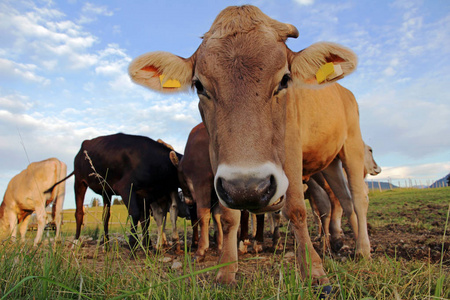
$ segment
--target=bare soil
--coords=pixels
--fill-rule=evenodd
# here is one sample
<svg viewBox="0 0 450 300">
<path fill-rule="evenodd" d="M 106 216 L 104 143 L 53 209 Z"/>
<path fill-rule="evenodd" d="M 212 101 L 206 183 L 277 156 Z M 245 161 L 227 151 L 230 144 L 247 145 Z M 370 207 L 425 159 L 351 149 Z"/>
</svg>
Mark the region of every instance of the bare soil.
<svg viewBox="0 0 450 300">
<path fill-rule="evenodd" d="M 399 259 L 420 261 L 430 263 L 440 263 L 441 259 L 446 268 L 450 268 L 450 240 L 447 235 L 443 241 L 445 225 L 440 221 L 436 221 L 432 226 L 416 226 L 396 224 L 391 224 L 375 226 L 371 224 L 384 224 L 378 220 L 379 216 L 371 219 L 369 223 L 369 233 L 372 249 L 372 257 L 386 256 Z M 255 269 L 263 267 L 269 271 L 277 268 L 277 261 L 282 260 L 290 262 L 295 261 L 295 243 L 292 233 L 282 234 L 282 242 L 285 246 L 284 251 L 280 250 L 274 251 L 271 236 L 267 227 L 265 238 L 265 249 L 259 253 L 254 253 L 251 244 L 248 248 L 250 253 L 239 255 L 239 272 L 238 277 L 255 271 Z M 142 250 L 135 252 L 139 259 L 133 259 L 124 237 L 116 234 L 111 236 L 112 242 L 119 246 L 116 251 L 123 261 L 129 261 L 129 265 L 140 265 L 147 255 L 154 256 L 169 268 L 182 270 L 181 265 L 186 257 L 177 251 L 174 246 L 166 248 L 160 253 L 156 254 L 153 250 L 149 255 Z M 355 243 L 352 237 L 352 232 L 344 225 L 345 237 L 345 245 L 338 253 L 324 252 L 321 245 L 321 241 L 317 238 L 315 225 L 311 225 L 311 234 L 314 246 L 319 254 L 330 256 L 339 261 L 343 261 L 354 258 L 355 253 L 354 248 Z M 95 260 L 95 267 L 101 267 L 106 255 L 104 251 L 99 251 L 99 241 L 87 240 L 83 242 L 79 255 L 86 260 Z M 216 265 L 219 258 L 219 254 L 213 242 L 204 262 L 196 262 L 196 269 L 198 270 Z M 423 207 L 420 212 L 415 210 L 405 211 L 404 216 L 412 222 L 419 213 L 423 213 Z M 427 214 L 443 214 L 436 212 L 440 207 L 426 206 Z M 283 220 L 282 231 L 289 231 L 287 227 L 287 221 Z M 191 229 L 188 227 L 188 245 L 191 240 Z M 153 244 L 156 239 L 156 233 L 152 233 Z M 314 224 L 311 217 L 308 224 Z M 180 232 L 182 241 L 184 232 Z M 183 242 L 180 248 L 184 249 Z M 249 259 L 255 257 L 259 259 Z"/>
</svg>

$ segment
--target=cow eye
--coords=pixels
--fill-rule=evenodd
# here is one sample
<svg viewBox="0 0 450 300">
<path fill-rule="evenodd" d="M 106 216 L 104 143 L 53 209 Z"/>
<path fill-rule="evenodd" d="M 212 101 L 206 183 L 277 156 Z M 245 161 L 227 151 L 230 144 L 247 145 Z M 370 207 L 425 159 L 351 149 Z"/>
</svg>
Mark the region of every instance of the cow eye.
<svg viewBox="0 0 450 300">
<path fill-rule="evenodd" d="M 290 74 L 285 74 L 280 82 L 278 87 L 274 94 L 275 95 L 277 94 L 284 89 L 286 89 L 287 88 L 289 83 L 291 80 Z"/>
<path fill-rule="evenodd" d="M 198 79 L 195 79 L 193 82 L 193 84 L 195 87 L 197 91 L 197 94 L 202 95 L 203 95 L 209 98 L 203 85 Z"/>
</svg>

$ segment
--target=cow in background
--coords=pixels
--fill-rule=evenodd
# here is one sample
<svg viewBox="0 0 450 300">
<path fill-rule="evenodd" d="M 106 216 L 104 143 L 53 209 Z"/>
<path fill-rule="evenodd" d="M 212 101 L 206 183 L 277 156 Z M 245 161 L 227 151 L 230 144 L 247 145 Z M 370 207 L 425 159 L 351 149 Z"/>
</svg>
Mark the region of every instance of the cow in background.
<svg viewBox="0 0 450 300">
<path fill-rule="evenodd" d="M 319 238 L 324 234 L 323 248 L 330 248 L 336 252 L 342 248 L 343 244 L 343 232 L 341 226 L 341 221 L 343 210 L 348 218 L 356 239 L 358 231 L 356 215 L 348 187 L 348 183 L 340 161 L 337 160 L 331 164 L 337 167 L 331 170 L 327 169 L 311 176 L 310 180 L 307 182 L 308 188 L 305 194 L 305 198 L 309 199 L 310 201 L 314 216 L 318 224 Z M 373 158 L 373 149 L 364 143 L 364 178 L 369 174 L 374 176 L 380 173 L 381 169 Z M 366 184 L 366 195 L 369 192 Z M 332 188 L 328 181 L 332 182 Z"/>
<path fill-rule="evenodd" d="M 194 255 L 194 259 L 198 261 L 203 261 L 205 257 L 206 252 L 209 247 L 209 223 L 212 210 L 214 220 L 217 227 L 217 241 L 218 249 L 222 250 L 222 244 L 223 236 L 220 218 L 223 208 L 219 203 L 214 187 L 214 176 L 211 167 L 209 152 L 209 136 L 203 123 L 200 123 L 191 130 L 187 141 L 183 158 L 179 160 L 175 152 L 171 152 L 171 159 L 173 164 L 177 167 L 180 184 L 186 203 L 196 205 L 197 216 L 200 229 L 200 237 L 198 243 L 198 247 Z"/>
<path fill-rule="evenodd" d="M 127 208 L 132 221 L 129 239 L 130 246 L 133 250 L 137 243 L 136 228 L 140 219 L 143 233 L 143 245 L 150 249 L 151 245 L 148 230 L 150 218 L 150 207 L 153 202 L 168 195 L 177 195 L 179 184 L 177 170 L 170 161 L 169 154 L 173 150 L 164 145 L 153 140 L 148 137 L 120 133 L 112 135 L 102 136 L 90 140 L 86 140 L 82 143 L 81 148 L 74 160 L 74 171 L 63 180 L 75 174 L 75 181 L 74 185 L 76 201 L 76 231 L 75 240 L 79 239 L 84 216 L 83 209 L 84 197 L 88 187 L 103 198 L 104 234 L 105 242 L 109 241 L 108 226 L 110 215 L 111 196 L 116 195 L 120 196 Z M 174 151 L 174 155 L 181 159 L 182 155 Z"/>
<path fill-rule="evenodd" d="M 65 194 L 65 184 L 60 185 L 49 193 L 45 192 L 48 188 L 66 176 L 67 170 L 66 164 L 55 158 L 51 158 L 46 160 L 31 163 L 27 168 L 17 175 L 12 178 L 7 187 L 0 209 L 0 233 L 10 233 L 12 238 L 15 241 L 17 228 L 18 226 L 21 236 L 21 241 L 24 242 L 28 224 L 31 214 L 35 211 L 37 222 L 37 233 L 34 242 L 35 247 L 40 242 L 42 237 L 47 218 L 46 207 L 53 202 L 52 217 L 56 227 L 55 239 L 59 238 L 60 235 L 62 212 Z"/>
<path fill-rule="evenodd" d="M 165 229 L 167 217 L 167 213 L 170 212 L 170 218 L 172 226 L 172 243 L 177 245 L 176 246 L 175 252 L 181 253 L 181 246 L 179 242 L 179 236 L 177 228 L 177 218 L 184 218 L 192 221 L 193 231 L 193 240 L 198 233 L 195 217 L 193 213 L 194 207 L 186 204 L 183 197 L 182 192 L 178 192 L 177 195 L 172 195 L 163 197 L 154 202 L 150 203 L 150 206 L 152 213 L 157 225 L 158 235 L 156 246 L 157 249 L 161 249 L 169 245 L 165 232 Z"/>
</svg>

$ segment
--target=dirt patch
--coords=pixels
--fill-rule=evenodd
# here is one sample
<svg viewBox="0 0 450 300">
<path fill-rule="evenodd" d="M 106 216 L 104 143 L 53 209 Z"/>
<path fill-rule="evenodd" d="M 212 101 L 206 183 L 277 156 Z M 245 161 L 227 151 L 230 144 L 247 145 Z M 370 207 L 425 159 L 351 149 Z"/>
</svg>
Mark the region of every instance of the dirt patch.
<svg viewBox="0 0 450 300">
<path fill-rule="evenodd" d="M 450 266 L 450 241 L 447 236 L 443 242 L 444 226 L 440 221 L 426 228 L 421 228 L 421 226 L 411 225 L 392 224 L 376 226 L 369 224 L 369 233 L 372 249 L 372 257 L 387 256 L 393 258 L 433 263 L 438 263 L 442 260 L 444 266 Z M 276 250 L 272 247 L 272 240 L 267 228 L 265 236 L 265 249 L 259 253 L 254 252 L 250 244 L 248 254 L 239 254 L 239 274 L 252 273 L 256 268 L 276 269 L 281 260 L 295 262 L 295 243 L 292 233 L 282 234 L 282 242 L 285 246 L 284 251 Z M 180 268 L 180 273 L 185 256 L 176 252 L 174 247 L 165 248 L 163 252 L 157 254 L 153 251 L 148 254 L 141 250 L 136 252 L 137 259 L 132 259 L 133 255 L 128 248 L 126 240 L 123 236 L 116 234 L 111 236 L 115 254 L 119 259 L 119 264 L 126 260 L 126 267 L 143 268 L 141 260 L 150 255 L 169 268 L 174 269 Z M 79 256 L 87 260 L 95 261 L 96 268 L 101 268 L 108 254 L 99 247 L 100 241 L 88 240 L 83 242 L 82 246 L 78 252 Z M 355 254 L 354 247 L 355 243 L 352 237 L 352 232 L 344 227 L 345 235 L 344 242 L 345 246 L 337 253 L 326 252 L 326 255 L 331 256 L 337 260 L 344 260 L 353 258 Z M 219 254 L 213 243 L 206 256 L 205 261 L 196 263 L 197 270 L 216 265 Z M 315 237 L 316 230 L 311 226 L 313 244 L 319 254 L 324 255 L 320 240 Z M 405 212 L 407 218 L 413 221 L 418 212 L 412 211 Z M 282 225 L 282 231 L 289 231 L 285 220 Z M 191 239 L 190 233 L 188 233 L 188 244 Z M 314 224 L 311 217 L 308 224 Z M 432 206 L 425 209 L 433 210 Z M 151 240 L 156 240 L 154 235 Z M 374 219 L 372 223 L 378 223 Z M 207 277 L 213 275 L 203 275 Z M 434 214 L 438 215 L 434 210 Z"/>
</svg>

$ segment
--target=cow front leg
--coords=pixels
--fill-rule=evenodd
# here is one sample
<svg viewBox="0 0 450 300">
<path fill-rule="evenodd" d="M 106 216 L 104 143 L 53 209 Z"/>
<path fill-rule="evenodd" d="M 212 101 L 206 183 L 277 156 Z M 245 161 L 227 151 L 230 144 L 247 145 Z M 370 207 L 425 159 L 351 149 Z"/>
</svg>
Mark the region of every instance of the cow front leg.
<svg viewBox="0 0 450 300">
<path fill-rule="evenodd" d="M 103 196 L 103 202 L 104 204 L 102 216 L 104 230 L 103 243 L 108 251 L 109 248 L 109 230 L 110 210 L 110 201 L 108 197 L 107 196 Z"/>
<path fill-rule="evenodd" d="M 219 260 L 219 264 L 228 264 L 225 266 L 220 268 L 217 274 L 216 279 L 217 282 L 225 284 L 236 284 L 236 280 L 235 277 L 238 270 L 238 262 L 237 239 L 237 235 L 239 226 L 240 214 L 240 210 L 234 210 L 227 208 L 223 207 L 223 213 L 221 218 L 224 238 L 223 239 L 223 250 L 220 256 Z"/>
<path fill-rule="evenodd" d="M 28 228 L 28 224 L 31 218 L 31 213 L 25 216 L 22 221 L 19 225 L 19 230 L 21 237 L 21 242 L 24 243 L 25 241 L 25 236 Z"/>
<path fill-rule="evenodd" d="M 306 207 L 302 196 L 302 192 L 297 194 L 296 199 L 291 199 L 294 197 L 293 193 L 288 191 L 286 203 L 283 209 L 283 213 L 286 218 L 290 220 L 293 232 L 294 232 L 298 247 L 297 251 L 301 274 L 303 279 L 309 278 L 313 279 L 314 284 L 327 285 L 329 281 L 323 268 L 322 261 L 320 257 L 315 250 L 312 243 L 308 232 L 307 223 L 307 216 Z"/>
<path fill-rule="evenodd" d="M 176 253 L 180 254 L 182 253 L 181 248 L 181 246 L 179 240 L 179 236 L 177 228 L 177 219 L 179 211 L 179 209 L 177 203 L 178 192 L 176 191 L 170 193 L 171 203 L 169 210 L 170 214 L 170 217 L 172 225 L 172 243 L 176 245 Z"/>
<path fill-rule="evenodd" d="M 223 207 L 220 203 L 216 203 L 216 204 L 212 209 L 212 213 L 215 226 L 215 238 L 218 252 L 223 250 L 223 229 L 221 219 L 223 208 Z"/>
<path fill-rule="evenodd" d="M 210 220 L 211 210 L 209 206 L 205 206 L 197 202 L 197 209 L 198 223 L 200 227 L 200 234 L 197 251 L 196 251 L 194 256 L 194 260 L 200 262 L 204 260 L 206 252 L 209 247 L 209 224 Z"/>
</svg>

